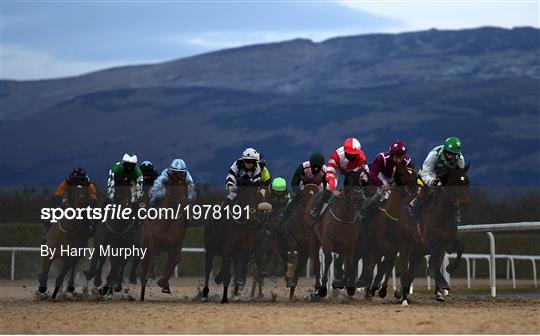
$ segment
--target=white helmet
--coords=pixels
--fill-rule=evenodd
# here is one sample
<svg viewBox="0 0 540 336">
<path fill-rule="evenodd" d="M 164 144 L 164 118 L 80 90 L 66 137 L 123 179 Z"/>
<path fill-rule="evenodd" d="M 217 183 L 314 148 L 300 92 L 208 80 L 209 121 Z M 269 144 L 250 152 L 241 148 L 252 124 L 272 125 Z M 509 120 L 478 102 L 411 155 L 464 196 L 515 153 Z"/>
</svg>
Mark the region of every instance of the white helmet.
<svg viewBox="0 0 540 336">
<path fill-rule="evenodd" d="M 245 160 L 259 160 L 259 158 L 260 156 L 258 151 L 252 148 L 247 148 L 243 151 L 242 155 L 242 159 Z"/>
<path fill-rule="evenodd" d="M 181 159 L 174 159 L 171 164 L 170 166 L 170 170 L 176 172 L 185 172 L 187 169 L 185 162 Z"/>
<path fill-rule="evenodd" d="M 137 156 L 133 153 L 125 153 L 122 159 L 122 162 L 132 163 L 137 164 Z"/>
</svg>

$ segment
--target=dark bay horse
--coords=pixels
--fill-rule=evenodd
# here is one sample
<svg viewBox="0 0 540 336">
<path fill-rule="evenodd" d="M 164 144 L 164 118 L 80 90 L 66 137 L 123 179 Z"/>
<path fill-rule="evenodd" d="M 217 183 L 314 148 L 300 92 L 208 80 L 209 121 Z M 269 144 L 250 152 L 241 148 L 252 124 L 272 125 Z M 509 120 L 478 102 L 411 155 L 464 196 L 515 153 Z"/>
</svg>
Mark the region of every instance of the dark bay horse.
<svg viewBox="0 0 540 336">
<path fill-rule="evenodd" d="M 387 284 L 398 253 L 400 244 L 407 246 L 412 243 L 410 232 L 416 228 L 408 220 L 404 223 L 400 219 L 405 211 L 405 207 L 416 195 L 417 184 L 416 175 L 412 169 L 402 164 L 397 164 L 394 176 L 395 183 L 391 186 L 391 192 L 389 197 L 385 204 L 380 206 L 376 215 L 369 224 L 367 244 L 368 248 L 368 255 L 364 264 L 361 280 L 368 280 L 365 282 L 366 292 L 366 297 L 373 296 L 378 289 L 380 298 L 385 297 L 387 292 Z M 377 264 L 377 275 L 373 280 L 373 273 L 376 262 Z M 385 277 L 384 282 L 381 284 L 384 275 Z M 407 228 L 403 225 L 409 225 Z"/>
<path fill-rule="evenodd" d="M 72 248 L 86 248 L 90 235 L 88 219 L 69 219 L 63 218 L 52 224 L 45 236 L 45 244 L 49 248 L 56 248 L 56 252 L 52 260 L 49 256 L 42 257 L 42 270 L 39 276 L 39 292 L 44 294 L 47 290 L 47 285 L 48 275 L 52 262 L 57 259 L 62 260 L 62 268 L 56 279 L 54 292 L 51 298 L 55 299 L 63 283 L 65 275 L 72 269 L 72 275 L 68 287 L 69 292 L 74 292 L 74 277 L 76 265 L 80 259 L 80 255 L 75 256 L 61 255 L 60 250 L 62 246 Z M 76 209 L 81 208 L 85 208 L 90 205 L 90 200 L 88 190 L 82 186 L 68 187 L 66 195 L 67 202 L 62 208 L 70 208 Z"/>
<path fill-rule="evenodd" d="M 141 248 L 147 248 L 147 257 L 141 260 L 141 289 L 140 300 L 144 302 L 145 290 L 147 283 L 147 274 L 154 258 L 161 249 L 167 251 L 167 262 L 165 268 L 163 277 L 157 281 L 158 286 L 162 288 L 162 293 L 170 293 L 169 280 L 181 259 L 181 252 L 186 234 L 186 220 L 185 215 L 182 211 L 178 218 L 167 218 L 163 217 L 155 220 L 149 220 L 145 221 L 142 227 L 140 244 Z M 171 177 L 166 195 L 160 206 L 163 209 L 171 209 L 176 212 L 177 207 L 184 207 L 186 201 L 188 189 L 185 179 L 185 174 L 177 179 Z"/>
<path fill-rule="evenodd" d="M 402 293 L 402 304 L 407 305 L 409 301 L 407 296 L 417 268 L 425 255 L 430 255 L 427 274 L 435 280 L 437 291 L 451 288 L 441 272 L 441 266 L 445 253 L 457 253 L 457 258 L 447 266 L 446 270 L 450 273 L 455 272 L 458 268 L 465 245 L 457 239 L 457 227 L 461 209 L 466 209 L 469 203 L 469 179 L 467 175 L 469 165 L 462 169 L 446 169 L 439 173 L 438 177 L 442 185 L 433 187 L 429 192 L 433 193 L 429 202 L 425 207 L 419 219 L 418 224 L 420 239 L 411 244 L 408 259 L 403 261 L 402 268 L 408 260 L 407 272 L 401 277 Z"/>
<path fill-rule="evenodd" d="M 126 219 L 115 217 L 109 218 L 103 223 L 99 223 L 94 236 L 94 247 L 96 251 L 91 263 L 90 268 L 85 274 L 88 281 L 94 278 L 94 287 L 100 287 L 102 283 L 102 270 L 108 256 L 100 254 L 100 250 L 102 246 L 105 250 L 108 246 L 112 250 L 119 248 L 130 248 L 136 244 L 136 222 L 133 218 Z M 112 289 L 118 292 L 122 289 L 123 281 L 123 273 L 127 260 L 122 256 L 109 256 L 110 270 L 106 279 L 106 283 L 100 290 L 101 294 L 108 295 L 112 294 Z M 116 187 L 114 197 L 111 204 L 115 205 L 117 209 L 125 209 L 131 207 L 131 188 L 129 184 L 124 184 L 118 183 Z M 131 213 L 131 217 L 137 215 Z"/>
<path fill-rule="evenodd" d="M 319 223 L 322 229 L 322 248 L 324 256 L 324 268 L 321 286 L 317 294 L 322 297 L 326 296 L 329 269 L 332 262 L 332 253 L 336 253 L 343 257 L 343 265 L 345 269 L 344 276 L 344 283 L 349 296 L 355 295 L 356 287 L 356 282 L 358 267 L 358 240 L 360 233 L 360 223 L 362 219 L 361 209 L 366 198 L 365 193 L 364 186 L 361 182 L 359 173 L 345 174 L 345 185 L 341 196 L 336 198 L 324 215 Z"/>
<path fill-rule="evenodd" d="M 204 238 L 205 244 L 205 283 L 203 291 L 203 298 L 207 298 L 209 291 L 208 287 L 210 274 L 213 267 L 213 260 L 216 255 L 221 256 L 221 267 L 215 278 L 217 284 L 223 283 L 223 294 L 221 303 L 228 303 L 228 290 L 231 279 L 231 268 L 233 264 L 235 277 L 234 286 L 234 293 L 237 294 L 241 284 L 238 280 L 242 274 L 242 269 L 251 256 L 257 236 L 264 227 L 265 223 L 269 218 L 272 208 L 269 202 L 269 192 L 266 186 L 241 186 L 235 199 L 229 206 L 229 212 L 225 207 L 220 220 L 213 221 L 206 225 Z M 239 206 L 242 210 L 242 216 L 234 218 L 232 208 L 234 206 Z"/>
<path fill-rule="evenodd" d="M 310 201 L 315 195 L 319 193 L 319 187 L 315 184 L 306 184 L 302 190 L 299 204 L 293 210 L 291 214 L 284 223 L 285 234 L 287 241 L 287 256 L 285 278 L 286 286 L 290 288 L 289 298 L 293 297 L 301 270 L 305 269 L 310 255 L 310 250 L 319 250 L 320 242 L 312 228 L 312 221 L 310 216 L 307 224 L 304 220 L 304 214 L 309 215 L 309 207 Z M 316 260 L 319 260 L 318 253 Z"/>
</svg>

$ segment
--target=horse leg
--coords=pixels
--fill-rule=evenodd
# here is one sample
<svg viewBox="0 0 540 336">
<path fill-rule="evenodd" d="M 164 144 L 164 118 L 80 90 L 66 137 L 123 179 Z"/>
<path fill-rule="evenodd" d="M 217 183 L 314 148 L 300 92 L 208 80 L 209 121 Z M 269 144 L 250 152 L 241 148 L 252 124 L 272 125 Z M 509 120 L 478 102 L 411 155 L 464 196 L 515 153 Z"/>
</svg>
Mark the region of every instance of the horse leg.
<svg viewBox="0 0 540 336">
<path fill-rule="evenodd" d="M 431 276 L 435 281 L 437 286 L 442 289 L 451 289 L 448 283 L 442 274 L 440 269 L 445 252 L 444 249 L 436 248 L 434 252 L 430 255 L 428 264 L 427 275 Z"/>
<path fill-rule="evenodd" d="M 318 296 L 323 297 L 325 297 L 327 293 L 328 277 L 329 271 L 333 260 L 332 259 L 332 253 L 330 252 L 326 252 L 323 248 L 324 258 L 324 264 L 322 280 L 321 286 L 318 292 Z"/>
<path fill-rule="evenodd" d="M 209 280 L 211 272 L 213 268 L 214 251 L 207 249 L 205 253 L 205 280 L 202 297 L 204 298 L 208 298 L 209 290 Z"/>
<path fill-rule="evenodd" d="M 96 256 L 94 257 L 92 257 L 91 262 L 90 269 L 83 271 L 83 273 L 85 276 L 87 281 L 89 281 L 95 278 L 96 277 L 98 262 L 101 258 L 102 257 Z"/>
<path fill-rule="evenodd" d="M 355 293 L 356 289 L 355 282 L 356 284 L 356 279 L 358 272 L 358 264 L 355 260 L 355 250 L 354 245 L 348 249 L 344 256 L 345 268 L 345 285 L 347 289 L 347 294 L 352 297 Z"/>
<path fill-rule="evenodd" d="M 55 299 L 63 283 L 65 275 L 66 275 L 76 261 L 71 258 L 64 258 L 66 259 L 62 259 L 63 264 L 60 272 L 56 279 L 55 284 L 55 288 L 53 293 L 52 298 Z"/>
<path fill-rule="evenodd" d="M 302 252 L 296 257 L 298 257 L 298 261 L 294 271 L 294 277 L 292 286 L 290 288 L 289 296 L 290 300 L 294 295 L 295 289 L 298 283 L 299 276 L 301 271 L 306 269 L 307 264 L 308 260 L 308 254 L 304 251 L 305 252 L 300 251 Z"/>
<path fill-rule="evenodd" d="M 68 282 L 68 286 L 67 288 L 68 292 L 73 293 L 75 290 L 74 284 L 75 280 L 76 268 L 78 261 L 77 259 L 77 263 L 76 261 L 71 269 L 71 271 L 70 276 Z"/>
<path fill-rule="evenodd" d="M 143 246 L 147 248 L 148 257 L 141 259 L 140 264 L 141 262 L 141 271 L 140 280 L 141 284 L 140 297 L 140 301 L 144 301 L 145 295 L 145 290 L 147 285 L 148 279 L 148 275 L 151 263 L 156 253 L 156 249 L 154 246 L 151 245 L 147 246 Z"/>
<path fill-rule="evenodd" d="M 132 257 L 132 262 L 130 270 L 129 279 L 129 283 L 136 285 L 137 283 L 137 270 L 141 259 L 137 257 Z"/>
<path fill-rule="evenodd" d="M 103 267 L 106 261 L 106 256 L 102 257 L 98 257 L 96 262 L 97 264 L 97 269 L 95 270 L 94 277 L 94 286 L 97 288 L 101 286 L 102 284 L 102 279 Z"/>
<path fill-rule="evenodd" d="M 119 264 L 118 271 L 116 274 L 116 277 L 114 289 L 115 292 L 120 292 L 122 289 L 124 278 L 124 273 L 127 263 L 127 259 L 123 258 L 119 260 Z"/>
<path fill-rule="evenodd" d="M 389 278 L 391 277 L 393 266 L 394 268 L 396 258 L 395 254 L 390 256 L 385 256 L 381 269 L 385 269 L 384 276 L 384 280 L 378 293 L 378 297 L 382 298 L 386 297 Z"/>
<path fill-rule="evenodd" d="M 456 239 L 453 243 L 451 252 L 449 253 L 456 253 L 456 259 L 448 265 L 447 264 L 446 271 L 451 274 L 458 270 L 463 252 L 464 252 L 464 243 Z"/>
<path fill-rule="evenodd" d="M 231 279 L 231 275 L 230 270 L 232 258 L 232 253 L 228 250 L 230 249 L 226 249 L 223 254 L 222 257 L 222 265 L 221 270 L 223 278 L 223 294 L 221 302 L 222 304 L 227 303 L 228 303 L 228 288 L 230 284 Z"/>
<path fill-rule="evenodd" d="M 409 239 L 401 238 L 399 244 L 400 255 L 399 260 L 400 284 L 400 292 L 398 291 L 395 292 L 395 297 L 401 300 L 402 305 L 408 305 L 408 296 L 410 288 L 411 283 L 409 273 L 410 275 L 409 262 L 410 256 L 413 251 L 413 243 Z"/>
<path fill-rule="evenodd" d="M 177 247 L 169 248 L 168 253 L 167 263 L 165 269 L 164 276 L 157 281 L 158 286 L 162 287 L 162 292 L 167 294 L 171 294 L 169 280 L 172 276 L 174 270 L 180 261 L 181 259 L 181 254 L 180 252 L 182 247 L 181 245 Z"/>
<path fill-rule="evenodd" d="M 333 266 L 334 268 L 334 279 L 332 283 L 332 288 L 334 288 L 343 289 L 345 285 L 344 282 L 346 281 L 346 277 L 344 267 L 343 269 L 344 263 L 344 257 L 340 253 L 335 261 Z"/>
<path fill-rule="evenodd" d="M 110 267 L 109 273 L 108 274 L 106 278 L 106 282 L 104 286 L 101 288 L 100 293 L 103 295 L 108 295 L 112 294 L 112 287 L 116 279 L 116 273 L 118 269 L 118 258 L 120 257 L 109 257 Z"/>
<path fill-rule="evenodd" d="M 40 293 L 44 294 L 47 290 L 48 275 L 52 261 L 51 259 L 47 257 L 43 257 L 42 260 L 42 272 L 39 274 L 38 279 L 39 283 L 39 287 L 38 289 Z"/>
</svg>

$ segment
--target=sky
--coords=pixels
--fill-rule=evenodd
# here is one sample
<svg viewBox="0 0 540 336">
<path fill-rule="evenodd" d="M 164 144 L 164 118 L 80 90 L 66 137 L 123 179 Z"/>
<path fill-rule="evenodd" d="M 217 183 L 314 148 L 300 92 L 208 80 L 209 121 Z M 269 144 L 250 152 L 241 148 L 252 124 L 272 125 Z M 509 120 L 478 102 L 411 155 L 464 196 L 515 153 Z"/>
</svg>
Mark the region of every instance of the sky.
<svg viewBox="0 0 540 336">
<path fill-rule="evenodd" d="M 0 79 L 16 79 L 20 80 L 53 78 L 71 76 L 121 65 L 162 62 L 226 48 L 259 43 L 277 42 L 302 37 L 318 42 L 332 37 L 370 33 L 393 33 L 431 29 L 458 29 L 491 26 L 510 28 L 518 26 L 540 26 L 540 0 L 487 1 L 483 0 L 439 0 L 435 1 L 365 0 L 350 1 L 216 0 L 99 1 L 34 0 L 0 0 Z"/>
</svg>

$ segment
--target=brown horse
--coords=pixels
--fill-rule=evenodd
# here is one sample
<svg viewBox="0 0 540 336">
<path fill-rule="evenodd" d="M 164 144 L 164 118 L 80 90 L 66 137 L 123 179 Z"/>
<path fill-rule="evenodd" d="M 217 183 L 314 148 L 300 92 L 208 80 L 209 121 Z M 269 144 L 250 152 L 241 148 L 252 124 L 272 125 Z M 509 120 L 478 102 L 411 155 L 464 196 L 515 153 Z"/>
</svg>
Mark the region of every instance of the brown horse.
<svg viewBox="0 0 540 336">
<path fill-rule="evenodd" d="M 341 196 L 336 198 L 334 202 L 330 205 L 319 224 L 321 226 L 322 248 L 324 256 L 324 268 L 321 286 L 317 293 L 321 297 L 326 296 L 329 269 L 332 262 L 332 253 L 336 253 L 342 256 L 345 270 L 344 284 L 347 290 L 347 294 L 350 296 L 354 295 L 356 288 L 355 284 L 356 282 L 358 266 L 358 239 L 360 235 L 360 223 L 362 219 L 361 209 L 366 198 L 364 188 L 358 173 L 345 174 L 345 185 L 344 190 Z"/>
<path fill-rule="evenodd" d="M 373 296 L 380 287 L 379 296 L 382 298 L 386 296 L 387 290 L 387 285 L 391 270 L 394 266 L 400 243 L 407 244 L 411 244 L 410 232 L 415 226 L 411 226 L 409 221 L 406 221 L 409 227 L 403 227 L 404 223 L 400 220 L 405 207 L 412 199 L 416 194 L 417 185 L 416 176 L 413 170 L 402 164 L 397 164 L 394 176 L 395 182 L 391 187 L 391 193 L 385 204 L 379 207 L 378 212 L 369 224 L 367 244 L 368 250 L 368 254 L 360 279 L 366 288 L 366 297 Z M 377 276 L 372 280 L 375 263 L 377 263 Z M 385 276 L 384 282 L 381 284 L 383 276 Z M 364 280 L 368 280 L 364 284 Z M 380 259 L 384 257 L 382 261 Z"/>
<path fill-rule="evenodd" d="M 47 290 L 48 275 L 52 262 L 57 259 L 62 259 L 62 268 L 56 279 L 54 292 L 51 298 L 55 299 L 63 283 L 65 275 L 72 269 L 72 277 L 68 286 L 70 292 L 74 291 L 73 277 L 76 265 L 81 256 L 61 256 L 60 251 L 62 247 L 77 248 L 82 248 L 86 247 L 90 236 L 89 224 L 86 220 L 62 218 L 52 225 L 45 236 L 45 244 L 49 248 L 57 248 L 52 260 L 49 256 L 42 257 L 42 271 L 39 275 L 39 292 L 44 294 Z M 64 209 L 71 208 L 85 208 L 90 204 L 90 200 L 87 189 L 81 185 L 74 187 L 69 187 L 66 194 L 67 203 L 63 207 Z"/>
<path fill-rule="evenodd" d="M 301 192 L 300 201 L 284 224 L 285 226 L 285 233 L 287 240 L 287 258 L 285 278 L 286 286 L 290 288 L 289 298 L 293 297 L 301 270 L 305 269 L 311 250 L 315 256 L 315 251 L 319 249 L 320 243 L 311 225 L 312 221 L 310 216 L 308 224 L 304 220 L 305 212 L 309 216 L 309 207 L 310 201 L 315 195 L 319 193 L 319 187 L 315 184 L 306 184 Z M 312 259 L 316 264 L 319 259 L 317 253 L 317 257 Z"/>
<path fill-rule="evenodd" d="M 121 248 L 131 248 L 136 242 L 136 225 L 134 220 L 130 218 L 126 219 L 125 218 L 108 218 L 105 222 L 98 225 L 93 240 L 96 253 L 92 259 L 90 269 L 84 272 L 86 277 L 87 281 L 94 279 L 94 287 L 100 287 L 102 283 L 102 270 L 108 256 L 98 253 L 101 247 L 114 249 Z M 122 256 L 114 256 L 109 256 L 110 269 L 106 278 L 106 282 L 100 290 L 101 294 L 106 295 L 111 295 L 113 289 L 118 292 L 121 291 L 123 283 L 123 273 L 127 260 Z M 114 197 L 111 204 L 119 209 L 131 208 L 131 185 L 127 183 L 117 183 L 115 190 Z"/>
<path fill-rule="evenodd" d="M 164 276 L 157 281 L 157 285 L 162 288 L 162 292 L 171 294 L 169 280 L 181 259 L 181 253 L 186 233 L 186 219 L 183 211 L 178 218 L 171 218 L 172 213 L 159 219 L 145 221 L 142 227 L 140 244 L 141 248 L 146 248 L 148 253 L 147 257 L 141 260 L 141 289 L 140 300 L 144 301 L 148 272 L 153 260 L 161 249 L 167 251 L 167 262 L 164 271 Z M 177 178 L 170 178 L 166 194 L 160 206 L 163 209 L 172 209 L 175 213 L 177 208 L 185 206 L 188 189 L 185 179 L 185 175 L 181 175 Z"/>
<path fill-rule="evenodd" d="M 401 277 L 402 295 L 402 304 L 407 305 L 409 301 L 407 296 L 417 268 L 425 255 L 430 255 L 427 274 L 436 281 L 436 292 L 441 289 L 450 289 L 449 284 L 441 272 L 441 266 L 445 253 L 457 253 L 456 259 L 447 266 L 446 270 L 450 273 L 455 272 L 458 268 L 465 245 L 457 239 L 457 227 L 461 209 L 467 207 L 469 203 L 469 179 L 467 175 L 469 164 L 463 169 L 446 169 L 439 173 L 438 177 L 443 185 L 430 188 L 429 193 L 430 201 L 425 207 L 419 219 L 419 231 L 420 239 L 411 244 L 409 251 L 400 251 L 400 258 L 401 268 L 408 271 Z"/>
<path fill-rule="evenodd" d="M 266 186 L 248 185 L 239 187 L 237 196 L 229 207 L 224 206 L 220 220 L 216 220 L 206 225 L 205 230 L 205 283 L 203 291 L 203 299 L 207 298 L 209 291 L 208 284 L 213 265 L 213 260 L 216 255 L 221 256 L 221 267 L 214 280 L 218 284 L 223 284 L 223 294 L 221 303 L 228 303 L 228 290 L 231 279 L 231 266 L 234 265 L 234 294 L 237 295 L 243 279 L 239 280 L 242 275 L 244 266 L 251 256 L 257 237 L 269 219 L 272 207 L 269 201 L 269 192 Z M 241 216 L 234 216 L 233 206 L 242 208 Z"/>
</svg>

